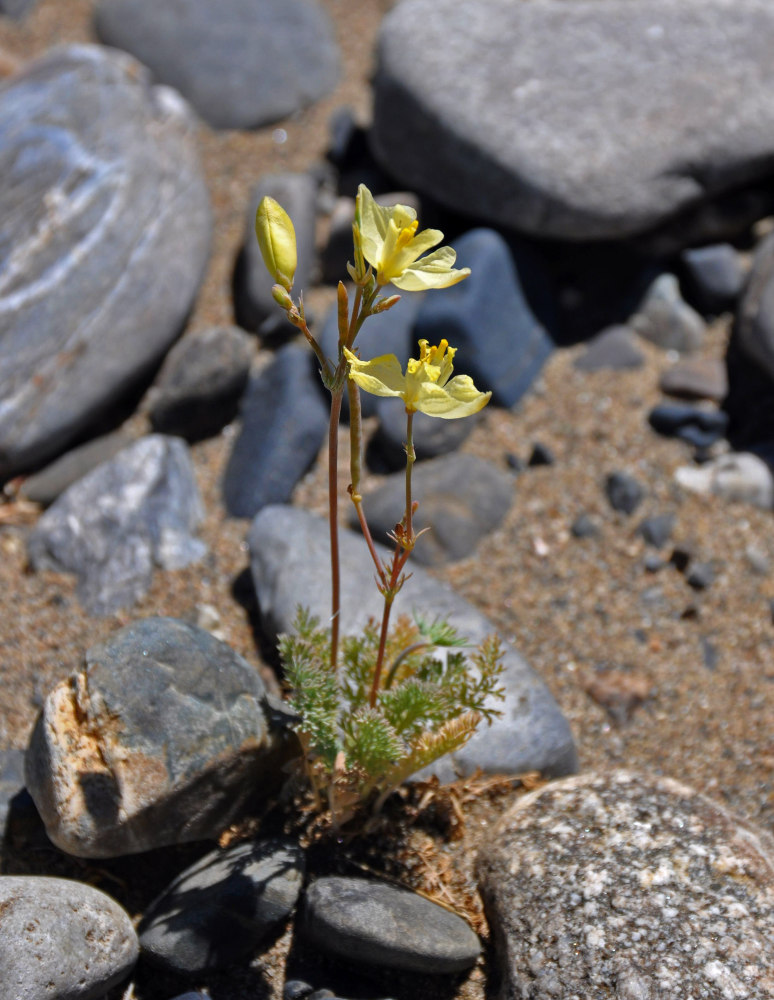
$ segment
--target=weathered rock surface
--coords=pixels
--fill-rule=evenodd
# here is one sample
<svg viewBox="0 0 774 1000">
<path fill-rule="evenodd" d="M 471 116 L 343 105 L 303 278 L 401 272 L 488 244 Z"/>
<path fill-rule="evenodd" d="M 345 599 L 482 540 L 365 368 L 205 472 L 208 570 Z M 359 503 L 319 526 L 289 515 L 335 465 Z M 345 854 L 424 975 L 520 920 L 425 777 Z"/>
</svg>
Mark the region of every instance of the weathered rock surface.
<svg viewBox="0 0 774 1000">
<path fill-rule="evenodd" d="M 701 466 L 683 466 L 675 469 L 675 481 L 681 486 L 694 492 L 706 495 L 716 495 L 730 501 L 741 501 L 769 510 L 774 508 L 774 475 L 769 464 L 756 454 L 745 452 L 739 452 L 720 456 Z"/>
<path fill-rule="evenodd" d="M 129 975 L 138 957 L 138 940 L 129 916 L 120 905 L 104 893 L 86 884 L 65 879 L 34 876 L 0 876 L 0 1000 L 96 1000 Z"/>
<path fill-rule="evenodd" d="M 19 491 L 20 496 L 33 502 L 47 506 L 52 503 L 68 488 L 99 465 L 112 458 L 133 442 L 128 433 L 121 429 L 112 433 L 95 438 L 66 452 L 44 468 L 24 480 Z"/>
<path fill-rule="evenodd" d="M 144 851 L 161 846 L 218 836 L 257 787 L 274 787 L 283 736 L 269 726 L 268 714 L 276 711 L 255 668 L 206 631 L 173 618 L 148 618 L 128 625 L 88 651 L 84 670 L 59 684 L 47 697 L 30 741 L 25 766 L 27 785 L 53 842 L 67 853 L 87 857 L 108 857 Z"/>
<path fill-rule="evenodd" d="M 616 238 L 645 231 L 728 190 L 769 177 L 774 156 L 774 68 L 770 56 L 774 10 L 763 0 L 692 2 L 653 0 L 646 5 L 620 0 L 582 0 L 521 4 L 506 0 L 408 0 L 393 8 L 382 25 L 375 88 L 373 146 L 379 160 L 403 183 L 429 193 L 459 211 L 540 235 L 567 239 Z"/>
<path fill-rule="evenodd" d="M 208 255 L 211 230 L 209 200 L 198 157 L 190 111 L 174 90 L 151 86 L 148 73 L 130 56 L 96 46 L 73 46 L 56 49 L 29 64 L 0 88 L 0 467 L 1 480 L 58 455 L 108 405 L 144 376 L 178 336 L 196 294 Z"/>
<path fill-rule="evenodd" d="M 329 21 L 323 9 L 313 0 L 219 0 L 215 6 L 208 0 L 166 0 L 161 5 L 154 0 L 100 0 L 95 13 L 95 28 L 102 43 L 129 51 L 151 69 L 157 79 L 178 89 L 210 124 L 217 128 L 249 129 L 292 115 L 333 89 L 338 76 L 338 51 Z"/>
<path fill-rule="evenodd" d="M 629 318 L 628 323 L 639 335 L 666 350 L 689 352 L 699 349 L 703 342 L 706 326 L 701 316 L 683 300 L 677 279 L 673 274 L 660 274 L 651 285 L 635 313 Z"/>
<path fill-rule="evenodd" d="M 688 996 L 715 1000 L 766 1000 L 774 989 L 774 958 L 770 945 L 774 928 L 774 839 L 697 792 L 673 780 L 618 771 L 608 775 L 592 773 L 551 784 L 519 800 L 491 831 L 478 857 L 478 877 L 493 935 L 501 982 L 498 998 L 615 997 L 624 1000 L 685 1000 Z"/>
<path fill-rule="evenodd" d="M 207 549 L 192 533 L 204 515 L 189 451 L 181 439 L 152 434 L 135 442 L 70 486 L 43 514 L 28 537 L 28 553 L 32 567 L 75 573 L 78 577 L 78 597 L 87 609 L 93 614 L 107 614 L 131 604 L 146 592 L 150 585 L 154 566 L 175 570 L 201 559 Z"/>
<path fill-rule="evenodd" d="M 504 713 L 491 727 L 483 726 L 458 753 L 441 759 L 428 769 L 445 781 L 452 780 L 458 770 L 469 775 L 478 767 L 488 773 L 514 774 L 536 769 L 552 775 L 572 773 L 578 764 L 570 728 L 545 685 L 512 646 L 505 642 L 503 683 L 507 691 L 505 702 L 492 701 L 492 706 Z M 266 507 L 254 519 L 250 532 L 251 569 L 264 628 L 270 637 L 291 629 L 299 603 L 325 622 L 330 616 L 330 567 L 327 523 L 300 508 L 279 505 Z M 395 600 L 394 615 L 418 613 L 446 619 L 474 644 L 496 631 L 489 620 L 454 592 L 416 566 Z M 363 538 L 352 532 L 341 532 L 342 585 L 341 627 L 345 634 L 359 631 L 370 617 L 380 618 L 383 604 L 373 580 L 373 566 Z M 389 552 L 381 546 L 376 546 L 384 557 Z"/>
<path fill-rule="evenodd" d="M 384 967 L 424 973 L 454 973 L 470 968 L 479 956 L 481 947 L 478 937 L 462 918 L 415 893 L 386 883 L 353 878 L 324 877 L 312 883 L 305 895 L 301 926 L 302 935 L 313 946 L 338 957 Z"/>
</svg>

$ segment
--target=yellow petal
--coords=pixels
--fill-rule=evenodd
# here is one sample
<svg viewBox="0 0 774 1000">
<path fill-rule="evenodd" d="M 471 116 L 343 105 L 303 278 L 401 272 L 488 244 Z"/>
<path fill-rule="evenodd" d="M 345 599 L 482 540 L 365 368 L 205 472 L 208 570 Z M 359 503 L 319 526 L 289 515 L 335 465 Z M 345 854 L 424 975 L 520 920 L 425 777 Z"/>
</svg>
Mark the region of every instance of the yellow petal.
<svg viewBox="0 0 774 1000">
<path fill-rule="evenodd" d="M 364 256 L 369 263 L 376 268 L 380 266 L 384 244 L 388 236 L 390 220 L 394 222 L 399 231 L 411 225 L 416 219 L 416 212 L 408 206 L 399 205 L 385 207 L 377 203 L 367 187 L 361 183 L 358 189 L 356 215 L 361 237 Z"/>
<path fill-rule="evenodd" d="M 450 247 L 441 247 L 409 266 L 400 277 L 392 279 L 392 283 L 397 287 L 408 291 L 417 291 L 432 288 L 444 288 L 455 284 L 470 275 L 470 268 L 454 269 L 457 253 Z"/>
<path fill-rule="evenodd" d="M 416 409 L 430 416 L 446 419 L 456 419 L 477 413 L 486 405 L 491 397 L 491 392 L 482 393 L 477 390 L 469 375 L 457 375 L 444 387 L 432 382 L 423 384 L 416 398 L 414 405 Z"/>
<path fill-rule="evenodd" d="M 352 352 L 345 348 L 344 352 L 350 366 L 349 371 L 349 376 L 359 387 L 368 392 L 380 396 L 402 396 L 406 387 L 406 381 L 402 373 L 400 363 L 395 355 L 383 355 L 366 362 L 359 359 Z"/>
<path fill-rule="evenodd" d="M 289 291 L 292 287 L 297 261 L 296 239 L 293 224 L 289 216 L 276 200 L 267 196 L 261 200 L 256 215 L 255 229 L 259 246 L 265 265 L 275 282 L 281 285 Z"/>
</svg>

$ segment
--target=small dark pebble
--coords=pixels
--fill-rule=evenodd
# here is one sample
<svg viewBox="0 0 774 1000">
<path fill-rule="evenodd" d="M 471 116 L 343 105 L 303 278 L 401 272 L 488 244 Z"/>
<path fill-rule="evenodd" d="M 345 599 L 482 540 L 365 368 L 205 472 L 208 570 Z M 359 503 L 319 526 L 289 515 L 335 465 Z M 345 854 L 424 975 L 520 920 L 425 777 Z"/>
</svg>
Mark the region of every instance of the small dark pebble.
<svg viewBox="0 0 774 1000">
<path fill-rule="evenodd" d="M 674 525 L 675 518 L 673 514 L 667 513 L 644 518 L 638 528 L 638 532 L 648 545 L 658 548 L 662 548 L 670 538 Z"/>
<path fill-rule="evenodd" d="M 613 509 L 628 515 L 632 514 L 642 501 L 645 495 L 645 490 L 637 480 L 625 472 L 616 471 L 608 475 L 605 482 L 605 489 L 606 495 Z"/>
<path fill-rule="evenodd" d="M 594 536 L 598 534 L 599 530 L 595 522 L 586 514 L 582 513 L 574 521 L 570 529 L 573 536 L 580 539 Z"/>
<path fill-rule="evenodd" d="M 511 470 L 518 473 L 524 470 L 525 466 L 525 461 L 515 454 L 508 452 L 505 457 L 506 463 Z"/>
<path fill-rule="evenodd" d="M 679 546 L 675 546 L 668 560 L 679 572 L 684 573 L 687 569 L 693 554 L 689 549 Z"/>
<path fill-rule="evenodd" d="M 283 991 L 283 1000 L 301 1000 L 308 997 L 314 990 L 313 986 L 301 980 L 288 980 L 285 984 Z"/>
<path fill-rule="evenodd" d="M 704 409 L 693 405 L 677 403 L 662 403 L 651 409 L 648 419 L 651 426 L 655 431 L 663 435 L 676 437 L 700 449 L 708 447 L 725 435 L 728 424 L 728 415 L 720 409 Z"/>
<path fill-rule="evenodd" d="M 528 467 L 543 466 L 549 466 L 555 464 L 555 458 L 552 451 L 545 445 L 537 441 L 533 446 L 532 452 L 528 461 Z"/>
<path fill-rule="evenodd" d="M 643 564 L 647 573 L 654 573 L 659 571 L 664 567 L 665 563 L 663 559 L 656 553 L 652 552 L 647 552 L 644 557 Z"/>
<path fill-rule="evenodd" d="M 686 577 L 687 582 L 694 590 L 703 590 L 709 587 L 714 580 L 715 575 L 711 563 L 695 563 L 691 567 Z"/>
<path fill-rule="evenodd" d="M 708 638 L 701 636 L 700 641 L 704 665 L 709 671 L 715 671 L 718 663 L 718 652 L 715 646 Z"/>
</svg>

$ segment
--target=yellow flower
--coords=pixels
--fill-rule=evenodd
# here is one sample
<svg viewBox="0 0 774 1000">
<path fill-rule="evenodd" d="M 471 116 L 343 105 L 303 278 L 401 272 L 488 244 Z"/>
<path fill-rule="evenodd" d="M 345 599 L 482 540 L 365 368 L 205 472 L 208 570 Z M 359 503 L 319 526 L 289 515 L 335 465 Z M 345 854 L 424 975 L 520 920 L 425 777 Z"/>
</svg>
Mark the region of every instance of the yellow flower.
<svg viewBox="0 0 774 1000">
<path fill-rule="evenodd" d="M 288 291 L 292 288 L 293 280 L 297 264 L 297 255 L 295 231 L 291 219 L 277 201 L 266 195 L 261 201 L 257 209 L 255 227 L 259 247 L 266 267 L 275 281 Z"/>
<path fill-rule="evenodd" d="M 384 207 L 375 202 L 367 186 L 360 184 L 357 195 L 355 225 L 359 231 L 364 258 L 375 269 L 378 285 L 391 283 L 404 291 L 419 291 L 431 288 L 445 288 L 457 283 L 470 274 L 470 268 L 454 269 L 456 253 L 450 246 L 442 247 L 422 257 L 431 248 L 440 242 L 444 235 L 440 231 L 430 229 L 417 233 L 418 225 L 415 211 L 407 206 L 399 205 Z"/>
<path fill-rule="evenodd" d="M 420 359 L 409 359 L 405 376 L 401 370 L 400 363 L 394 355 L 384 355 L 367 362 L 362 361 L 345 347 L 344 352 L 349 363 L 349 376 L 361 389 L 379 396 L 402 398 L 407 411 L 419 411 L 431 416 L 450 419 L 471 415 L 482 409 L 490 399 L 492 392 L 480 393 L 469 376 L 460 374 L 450 380 L 456 349 L 449 347 L 445 339 L 436 347 L 429 347 L 427 340 L 419 340 Z"/>
</svg>

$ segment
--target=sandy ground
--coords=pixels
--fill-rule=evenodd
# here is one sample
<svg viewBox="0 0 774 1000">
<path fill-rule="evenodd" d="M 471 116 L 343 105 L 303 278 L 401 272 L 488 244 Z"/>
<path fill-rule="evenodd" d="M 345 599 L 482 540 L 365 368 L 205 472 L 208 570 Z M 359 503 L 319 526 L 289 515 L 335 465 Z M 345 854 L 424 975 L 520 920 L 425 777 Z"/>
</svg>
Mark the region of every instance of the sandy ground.
<svg viewBox="0 0 774 1000">
<path fill-rule="evenodd" d="M 753 568 L 752 562 L 774 564 L 771 514 L 742 505 L 688 495 L 672 484 L 675 467 L 691 462 L 688 447 L 656 436 L 647 426 L 647 412 L 659 400 L 658 377 L 675 360 L 646 343 L 647 365 L 634 372 L 584 374 L 572 368 L 581 346 L 556 352 L 533 391 L 513 412 L 487 409 L 463 448 L 505 467 L 508 453 L 527 459 L 536 440 L 548 445 L 557 457 L 554 466 L 527 469 L 515 479 L 515 501 L 503 526 L 482 543 L 476 556 L 440 573 L 506 633 L 544 679 L 572 725 L 584 769 L 625 766 L 681 778 L 769 829 L 774 828 L 774 674 L 772 609 L 774 569 Z M 247 575 L 246 522 L 224 518 L 218 482 L 236 428 L 230 426 L 220 437 L 193 447 L 194 458 L 207 513 L 202 535 L 211 550 L 204 563 L 176 573 L 157 574 L 152 591 L 134 609 L 105 619 L 89 618 L 78 605 L 71 578 L 51 573 L 32 574 L 25 565 L 25 524 L 0 520 L 0 692 L 0 747 L 24 747 L 41 700 L 54 684 L 78 667 L 87 647 L 133 618 L 162 613 L 199 621 L 213 609 L 220 631 L 237 651 L 265 671 L 252 625 L 255 611 Z M 388 0 L 323 0 L 336 23 L 343 56 L 342 82 L 330 97 L 282 125 L 288 140 L 278 144 L 272 127 L 251 134 L 200 129 L 201 150 L 215 211 L 215 239 L 210 263 L 190 328 L 233 321 L 230 293 L 233 264 L 242 238 L 244 211 L 252 185 L 266 172 L 306 169 L 325 153 L 329 114 L 346 102 L 367 122 L 372 39 Z M 362 858 L 456 905 L 478 920 L 469 869 L 475 846 L 515 793 L 470 795 L 463 837 L 445 843 L 434 825 L 417 825 L 391 860 L 388 838 L 362 847 Z M 33 15 L 21 24 L 0 20 L 0 69 L 34 56 L 58 41 L 91 41 L 89 0 L 41 0 Z M 53 871 L 87 879 L 115 894 L 135 913 L 158 886 L 151 875 L 141 878 L 136 858 L 93 866 L 69 861 L 42 844 L 7 856 L 3 871 Z M 667 512 L 677 515 L 673 541 L 715 567 L 715 582 L 704 592 L 693 591 L 674 566 L 649 574 L 642 565 L 646 547 L 634 529 L 644 515 Z M 291 942 L 287 933 L 251 971 L 209 981 L 213 998 L 278 997 L 282 989 L 281 961 Z M 618 468 L 630 472 L 648 486 L 649 496 L 632 519 L 611 511 L 602 491 L 605 474 Z M 616 684 L 648 695 L 622 724 L 589 693 L 593 681 L 607 689 Z M 482 998 L 486 963 L 460 982 L 427 986 L 422 996 Z M 297 490 L 296 502 L 323 511 L 325 454 Z M 163 1000 L 175 991 L 156 976 L 138 976 L 137 998 Z M 569 528 L 582 511 L 597 520 L 599 535 L 579 541 Z M 721 321 L 714 326 L 703 354 L 722 357 L 729 323 Z M 393 996 L 412 995 L 414 983 L 389 982 Z M 360 984 L 362 996 L 388 988 L 367 980 Z"/>
</svg>

